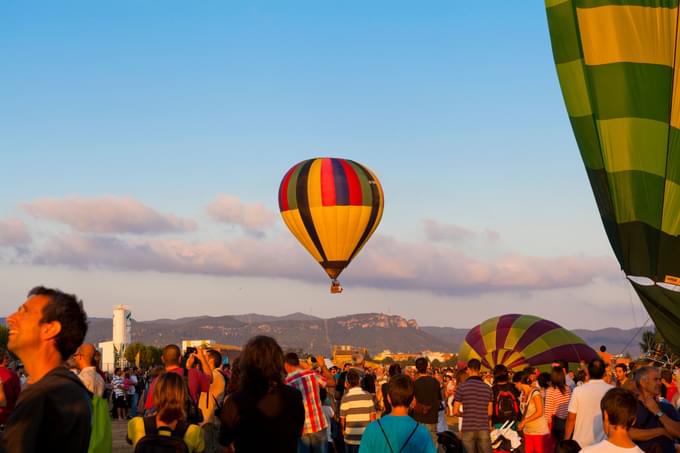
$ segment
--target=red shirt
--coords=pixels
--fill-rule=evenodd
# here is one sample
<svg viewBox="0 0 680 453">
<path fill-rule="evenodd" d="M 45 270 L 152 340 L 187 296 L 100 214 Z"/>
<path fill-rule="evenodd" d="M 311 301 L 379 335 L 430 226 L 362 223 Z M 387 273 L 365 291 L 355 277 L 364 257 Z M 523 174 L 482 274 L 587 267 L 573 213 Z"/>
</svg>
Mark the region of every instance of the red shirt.
<svg viewBox="0 0 680 453">
<path fill-rule="evenodd" d="M 192 368 L 188 370 L 188 385 L 190 394 L 193 401 L 197 402 L 201 392 L 208 392 L 210 387 L 210 377 L 197 368 Z M 149 410 L 153 408 L 153 392 L 155 383 L 157 379 L 156 377 L 150 384 L 144 408 Z M 166 371 L 168 372 L 172 372 L 182 376 L 184 375 L 184 368 L 178 367 Z"/>
<path fill-rule="evenodd" d="M 20 381 L 17 375 L 11 370 L 5 367 L 0 366 L 0 377 L 8 406 L 0 408 L 0 424 L 5 424 L 14 408 L 20 393 L 21 389 Z"/>
</svg>

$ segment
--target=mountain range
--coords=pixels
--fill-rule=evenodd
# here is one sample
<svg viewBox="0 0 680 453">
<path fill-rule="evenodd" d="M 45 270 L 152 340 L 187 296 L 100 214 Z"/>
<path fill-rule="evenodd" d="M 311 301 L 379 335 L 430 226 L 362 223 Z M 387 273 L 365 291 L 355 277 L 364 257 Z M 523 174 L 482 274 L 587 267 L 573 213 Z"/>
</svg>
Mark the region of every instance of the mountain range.
<svg viewBox="0 0 680 453">
<path fill-rule="evenodd" d="M 132 341 L 157 346 L 173 343 L 178 344 L 187 339 L 208 340 L 223 344 L 242 345 L 255 335 L 268 335 L 276 338 L 284 349 L 297 349 L 316 354 L 329 354 L 333 345 L 348 345 L 367 348 L 370 354 L 374 355 L 386 349 L 396 352 L 412 353 L 424 351 L 457 352 L 469 329 L 447 327 L 419 326 L 415 320 L 408 320 L 400 316 L 380 313 L 355 314 L 325 319 L 301 313 L 294 313 L 284 316 L 273 316 L 257 314 L 229 315 L 216 317 L 200 316 L 175 319 L 161 319 L 150 321 L 132 321 Z M 574 333 L 595 349 L 605 344 L 611 353 L 627 353 L 634 357 L 640 354 L 639 344 L 643 331 L 636 329 L 605 328 L 597 330 L 574 329 Z M 91 318 L 87 341 L 95 343 L 112 340 L 112 320 L 108 318 Z"/>
</svg>

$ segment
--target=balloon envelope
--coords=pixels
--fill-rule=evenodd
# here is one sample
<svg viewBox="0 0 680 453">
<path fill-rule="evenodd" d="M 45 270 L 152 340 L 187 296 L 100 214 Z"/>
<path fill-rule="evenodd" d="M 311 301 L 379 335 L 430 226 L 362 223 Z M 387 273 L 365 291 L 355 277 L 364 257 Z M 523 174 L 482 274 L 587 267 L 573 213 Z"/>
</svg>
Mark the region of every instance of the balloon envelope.
<svg viewBox="0 0 680 453">
<path fill-rule="evenodd" d="M 676 54 L 679 41 L 677 0 L 545 0 L 555 63 L 568 114 L 609 241 L 621 266 L 633 285 L 662 336 L 673 345 L 680 348 L 680 295 L 677 291 L 680 280 L 680 71 L 675 70 L 680 61 Z"/>
<path fill-rule="evenodd" d="M 550 366 L 554 360 L 564 360 L 570 363 L 578 363 L 582 360 L 589 361 L 598 357 L 597 353 L 575 334 L 553 322 L 530 315 L 507 314 L 489 319 L 471 329 L 466 336 L 459 353 L 459 360 L 466 362 L 471 359 L 476 358 L 482 362 L 482 367 L 491 370 L 498 364 L 506 365 L 510 370 L 518 371 L 528 366 Z"/>
<path fill-rule="evenodd" d="M 279 208 L 284 221 L 291 232 L 323 268 L 331 279 L 336 279 L 357 254 L 376 229 L 381 219 L 384 205 L 382 188 L 377 178 L 368 168 L 351 160 L 335 158 L 316 158 L 303 161 L 293 166 L 284 176 L 279 189 Z"/>
</svg>

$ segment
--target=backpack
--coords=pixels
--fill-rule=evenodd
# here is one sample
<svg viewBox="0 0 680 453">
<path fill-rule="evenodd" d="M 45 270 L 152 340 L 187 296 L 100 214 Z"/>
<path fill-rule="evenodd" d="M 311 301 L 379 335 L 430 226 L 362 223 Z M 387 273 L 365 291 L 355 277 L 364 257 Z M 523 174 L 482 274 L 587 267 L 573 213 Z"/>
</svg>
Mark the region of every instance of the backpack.
<svg viewBox="0 0 680 453">
<path fill-rule="evenodd" d="M 185 368 L 183 372 L 184 379 L 185 395 L 185 410 L 187 418 L 187 422 L 190 424 L 195 424 L 200 425 L 204 420 L 203 414 L 198 405 L 192 398 L 190 392 L 188 382 L 188 370 Z"/>
<path fill-rule="evenodd" d="M 145 435 L 137 442 L 134 453 L 189 453 L 189 449 L 183 439 L 189 426 L 186 422 L 180 420 L 177 424 L 175 430 L 172 430 L 168 427 L 163 427 L 157 428 L 156 423 L 155 416 L 149 416 L 143 418 L 144 422 Z M 164 431 L 170 434 L 162 434 L 158 431 Z"/>
<path fill-rule="evenodd" d="M 91 395 L 92 415 L 90 440 L 88 448 L 88 453 L 112 453 L 112 425 L 109 412 L 108 401 L 96 395 Z"/>
<path fill-rule="evenodd" d="M 499 389 L 499 390 L 496 396 L 494 408 L 494 415 L 497 423 L 503 423 L 509 420 L 514 421 L 518 421 L 520 418 L 520 408 L 516 397 L 514 393 L 508 389 Z"/>
</svg>

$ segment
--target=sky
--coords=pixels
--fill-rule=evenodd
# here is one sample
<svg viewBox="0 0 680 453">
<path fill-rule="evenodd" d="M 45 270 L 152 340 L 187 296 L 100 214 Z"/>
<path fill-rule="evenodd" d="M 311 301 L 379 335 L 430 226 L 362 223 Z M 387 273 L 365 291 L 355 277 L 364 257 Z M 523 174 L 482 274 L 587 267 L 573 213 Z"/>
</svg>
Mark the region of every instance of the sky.
<svg viewBox="0 0 680 453">
<path fill-rule="evenodd" d="M 251 313 L 282 315 L 298 311 L 322 317 L 381 311 L 414 319 L 421 325 L 470 327 L 492 316 L 514 312 L 543 316 L 569 328 L 640 327 L 648 317 L 621 272 L 607 241 L 568 120 L 555 71 L 543 2 L 360 1 L 42 2 L 7 1 L 0 5 L 0 229 L 0 316 L 12 313 L 34 285 L 54 286 L 82 297 L 89 316 L 110 316 L 113 304 L 127 304 L 137 320 Z M 277 190 L 284 173 L 298 161 L 321 156 L 349 158 L 368 166 L 380 179 L 385 195 L 385 212 L 376 233 L 341 277 L 345 293 L 330 296 L 325 273 L 289 233 L 278 212 Z"/>
</svg>

